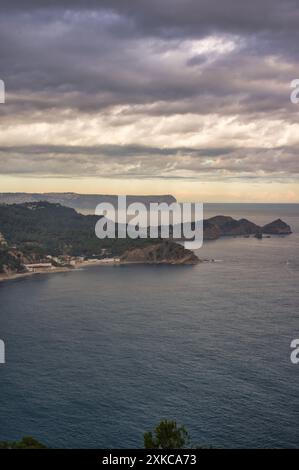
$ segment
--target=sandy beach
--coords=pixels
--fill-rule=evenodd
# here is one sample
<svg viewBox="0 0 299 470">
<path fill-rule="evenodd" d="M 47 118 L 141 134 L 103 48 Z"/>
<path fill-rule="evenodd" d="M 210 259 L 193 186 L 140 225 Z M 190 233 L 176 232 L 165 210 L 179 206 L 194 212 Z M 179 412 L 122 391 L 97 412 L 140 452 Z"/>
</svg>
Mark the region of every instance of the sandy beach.
<svg viewBox="0 0 299 470">
<path fill-rule="evenodd" d="M 37 269 L 31 272 L 18 273 L 14 273 L 8 274 L 0 273 L 0 282 L 8 281 L 31 276 L 39 274 L 51 274 L 64 272 L 68 272 L 85 267 L 101 265 L 104 266 L 112 266 L 120 264 L 118 259 L 114 259 L 92 260 L 83 261 L 69 267 L 54 267 L 51 269 Z"/>
</svg>

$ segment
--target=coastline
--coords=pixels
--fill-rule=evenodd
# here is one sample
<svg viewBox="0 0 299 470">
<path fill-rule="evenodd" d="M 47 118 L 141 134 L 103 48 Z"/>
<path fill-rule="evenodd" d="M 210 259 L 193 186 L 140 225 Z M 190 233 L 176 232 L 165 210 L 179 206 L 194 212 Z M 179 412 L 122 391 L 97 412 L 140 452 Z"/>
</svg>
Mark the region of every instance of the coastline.
<svg viewBox="0 0 299 470">
<path fill-rule="evenodd" d="M 40 274 L 51 274 L 67 272 L 71 272 L 83 268 L 93 266 L 114 266 L 137 265 L 143 264 L 148 265 L 164 265 L 168 263 L 147 263 L 143 261 L 121 261 L 118 259 L 105 259 L 103 260 L 95 260 L 80 262 L 73 266 L 67 267 L 56 268 L 48 269 L 36 269 L 35 271 L 22 273 L 0 274 L 0 283 L 2 282 L 20 279 Z M 169 265 L 177 266 L 178 264 L 174 263 L 169 263 Z M 200 262 L 204 262 L 201 259 Z M 180 265 L 184 264 L 179 264 Z"/>
<path fill-rule="evenodd" d="M 73 268 L 53 268 L 55 269 L 43 270 L 37 270 L 33 272 L 17 273 L 5 274 L 1 273 L 0 276 L 0 283 L 2 282 L 14 280 L 36 275 L 39 274 L 52 274 L 62 272 L 68 272 L 73 270 Z"/>
<path fill-rule="evenodd" d="M 106 260 L 105 259 L 101 260 L 90 260 L 81 262 L 71 266 L 63 267 L 54 267 L 51 269 L 37 269 L 31 272 L 17 273 L 12 273 L 8 274 L 0 273 L 0 283 L 2 282 L 14 280 L 36 275 L 39 274 L 52 274 L 66 272 L 70 272 L 82 268 L 86 267 L 99 265 L 106 266 L 112 266 L 121 264 L 117 259 L 110 259 Z"/>
<path fill-rule="evenodd" d="M 119 258 L 105 258 L 103 259 L 91 259 L 84 261 L 79 261 L 68 266 L 47 268 L 48 269 L 40 268 L 42 269 L 37 268 L 33 271 L 29 271 L 21 273 L 14 272 L 9 274 L 5 273 L 0 273 L 0 283 L 24 278 L 38 274 L 52 274 L 65 272 L 69 272 L 83 268 L 93 266 L 114 266 L 137 265 L 171 265 L 175 266 L 182 265 L 187 266 L 185 265 L 193 266 L 194 263 L 161 262 L 157 262 L 153 261 L 149 262 L 144 260 L 123 260 Z M 219 262 L 218 260 L 212 259 L 198 259 L 198 263 L 195 264 Z M 290 234 L 273 234 L 270 236 L 283 237 Z M 228 236 L 226 238 L 236 238 L 239 236 Z M 206 242 L 214 242 L 218 240 L 206 240 Z M 269 235 L 262 238 L 270 238 Z M 249 236 L 245 238 L 253 238 Z"/>
</svg>

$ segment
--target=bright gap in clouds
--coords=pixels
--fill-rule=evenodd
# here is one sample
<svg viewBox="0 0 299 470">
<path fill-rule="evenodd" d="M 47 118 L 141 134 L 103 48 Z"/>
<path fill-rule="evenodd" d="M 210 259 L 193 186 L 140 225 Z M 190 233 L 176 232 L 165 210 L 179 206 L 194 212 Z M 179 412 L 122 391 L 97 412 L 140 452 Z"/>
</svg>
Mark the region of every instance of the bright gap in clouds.
<svg viewBox="0 0 299 470">
<path fill-rule="evenodd" d="M 217 55 L 226 54 L 230 53 L 236 49 L 238 42 L 238 38 L 230 38 L 226 36 L 209 36 L 199 40 L 186 41 L 186 45 L 189 49 L 191 54 L 213 54 Z"/>
</svg>

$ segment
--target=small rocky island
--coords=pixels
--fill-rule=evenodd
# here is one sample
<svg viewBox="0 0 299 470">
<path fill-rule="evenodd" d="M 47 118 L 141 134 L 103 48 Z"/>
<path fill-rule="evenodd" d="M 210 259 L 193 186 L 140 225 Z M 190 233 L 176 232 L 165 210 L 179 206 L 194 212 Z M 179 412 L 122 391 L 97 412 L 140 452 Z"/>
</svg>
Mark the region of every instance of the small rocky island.
<svg viewBox="0 0 299 470">
<path fill-rule="evenodd" d="M 204 220 L 203 231 L 204 240 L 216 240 L 222 237 L 238 237 L 242 236 L 247 237 L 253 236 L 258 239 L 262 239 L 264 234 L 269 236 L 272 235 L 288 235 L 292 233 L 290 226 L 280 219 L 278 219 L 262 227 L 246 219 L 237 220 L 229 216 L 224 216 L 220 215 Z M 130 249 L 125 252 L 120 258 L 120 264 L 138 263 L 143 264 L 162 264 L 185 265 L 195 265 L 202 261 L 191 251 L 186 249 L 181 245 L 173 241 L 169 240 L 154 243 L 148 246 Z"/>
<path fill-rule="evenodd" d="M 290 226 L 280 219 L 278 219 L 266 225 L 262 228 L 262 233 L 266 234 L 279 235 L 288 235 L 292 233 L 291 228 Z"/>
</svg>

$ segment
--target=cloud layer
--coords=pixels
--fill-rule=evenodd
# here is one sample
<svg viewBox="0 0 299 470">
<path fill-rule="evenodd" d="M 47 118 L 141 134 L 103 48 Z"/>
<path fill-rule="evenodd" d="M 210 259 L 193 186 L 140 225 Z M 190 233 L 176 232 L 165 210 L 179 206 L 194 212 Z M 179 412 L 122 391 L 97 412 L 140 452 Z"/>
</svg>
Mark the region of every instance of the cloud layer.
<svg viewBox="0 0 299 470">
<path fill-rule="evenodd" d="M 6 104 L 1 106 L 0 171 L 2 175 L 25 175 L 48 177 L 62 177 L 91 176 L 140 179 L 159 178 L 188 179 L 201 181 L 238 179 L 293 182 L 298 179 L 299 107 L 290 102 L 290 82 L 298 76 L 299 4 L 298 0 L 264 0 L 245 2 L 230 0 L 128 0 L 72 1 L 31 2 L 11 1 L 6 5 L 0 4 L 0 39 L 1 77 L 6 83 Z"/>
</svg>

